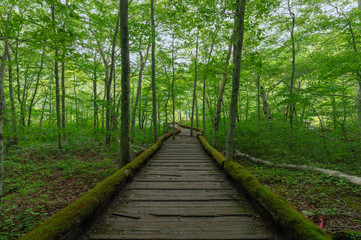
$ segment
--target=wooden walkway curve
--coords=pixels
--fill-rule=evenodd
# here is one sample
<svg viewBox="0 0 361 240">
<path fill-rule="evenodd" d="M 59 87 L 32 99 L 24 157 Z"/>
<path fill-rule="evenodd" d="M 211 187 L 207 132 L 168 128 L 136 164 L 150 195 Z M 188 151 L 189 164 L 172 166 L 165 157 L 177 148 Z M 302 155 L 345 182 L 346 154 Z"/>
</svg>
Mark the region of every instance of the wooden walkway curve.
<svg viewBox="0 0 361 240">
<path fill-rule="evenodd" d="M 176 136 L 176 140 L 169 138 L 163 145 L 159 151 L 139 173 L 136 177 L 116 199 L 105 215 L 97 222 L 84 238 L 93 240 L 118 239 L 203 239 L 209 240 L 224 239 L 281 239 L 267 222 L 261 219 L 257 213 L 249 204 L 245 196 L 234 188 L 222 172 L 216 166 L 213 161 L 204 151 L 195 137 L 189 137 L 189 130 L 183 128 L 181 133 Z"/>
</svg>

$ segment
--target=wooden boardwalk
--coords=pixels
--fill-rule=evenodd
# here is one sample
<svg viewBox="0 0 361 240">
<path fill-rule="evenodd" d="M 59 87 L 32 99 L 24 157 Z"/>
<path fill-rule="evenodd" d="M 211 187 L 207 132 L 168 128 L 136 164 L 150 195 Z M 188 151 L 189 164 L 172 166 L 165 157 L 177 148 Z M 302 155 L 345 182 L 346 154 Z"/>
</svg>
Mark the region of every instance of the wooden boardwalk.
<svg viewBox="0 0 361 240">
<path fill-rule="evenodd" d="M 204 151 L 195 137 L 189 137 L 189 131 L 183 128 L 181 133 L 177 136 L 175 141 L 171 138 L 166 141 L 160 150 L 138 174 L 131 184 L 119 195 L 103 217 L 97 222 L 84 239 L 149 239 L 205 239 L 209 240 L 222 239 L 281 239 L 269 225 L 261 219 L 248 203 L 246 197 L 233 188 L 225 176 L 215 165 L 212 160 Z"/>
</svg>

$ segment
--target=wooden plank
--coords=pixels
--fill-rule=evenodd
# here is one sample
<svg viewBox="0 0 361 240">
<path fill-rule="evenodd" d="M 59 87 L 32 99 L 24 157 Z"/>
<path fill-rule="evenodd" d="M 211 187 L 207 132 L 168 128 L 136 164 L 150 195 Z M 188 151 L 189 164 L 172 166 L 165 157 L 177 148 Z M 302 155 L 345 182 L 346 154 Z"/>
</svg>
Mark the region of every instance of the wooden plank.
<svg viewBox="0 0 361 240">
<path fill-rule="evenodd" d="M 110 216 L 103 221 L 107 224 L 109 224 L 113 222 L 134 222 L 138 223 L 143 222 L 156 222 L 154 221 L 161 222 L 169 223 L 176 222 L 180 222 L 185 223 L 189 222 L 193 223 L 195 222 L 208 223 L 212 225 L 216 225 L 219 222 L 227 222 L 232 223 L 237 222 L 244 223 L 251 222 L 255 222 L 255 223 L 260 221 L 262 222 L 260 219 L 252 217 L 246 216 L 230 216 L 208 217 L 190 218 L 168 217 L 156 217 L 149 215 L 143 214 L 140 219 L 132 219 L 114 216 Z M 266 231 L 265 229 L 262 230 Z"/>
<path fill-rule="evenodd" d="M 249 205 L 242 201 L 240 204 L 240 201 L 207 201 L 203 202 L 191 201 L 178 201 L 180 200 L 165 202 L 161 202 L 157 204 L 156 202 L 138 202 L 130 200 L 122 201 L 124 202 L 119 201 L 119 206 L 125 209 L 138 208 L 144 208 L 148 209 L 156 207 L 157 208 L 164 208 L 168 209 L 176 207 L 181 207 L 184 209 L 195 209 L 193 208 L 200 209 L 204 208 L 213 209 L 249 209 Z"/>
<path fill-rule="evenodd" d="M 152 207 L 148 208 L 130 207 L 125 208 L 121 208 L 112 213 L 113 215 L 118 214 L 118 216 L 124 217 L 135 218 L 145 214 L 150 215 L 157 217 L 189 217 L 193 218 L 210 217 L 223 217 L 238 216 L 255 217 L 256 215 L 248 209 L 241 211 L 236 208 L 218 208 L 220 209 L 214 208 L 213 209 L 207 208 L 183 208 L 179 207 L 163 208 Z"/>
<path fill-rule="evenodd" d="M 120 235 L 94 235 L 89 237 L 89 239 L 96 240 L 102 240 L 106 239 L 111 240 L 122 240 L 120 239 L 135 240 L 141 239 L 150 240 L 156 239 L 183 240 L 217 240 L 221 239 L 230 240 L 269 240 L 274 239 L 273 235 L 268 233 L 258 234 L 251 233 L 247 234 L 241 234 L 237 231 L 211 231 L 207 232 L 199 231 L 181 231 L 181 230 L 173 232 L 164 231 L 163 234 L 158 231 L 133 232 L 129 231 L 118 233 Z"/>
<path fill-rule="evenodd" d="M 235 230 L 244 232 L 247 231 L 252 230 L 256 232 L 258 228 L 264 227 L 263 223 L 259 221 L 241 222 L 217 222 L 217 224 L 210 222 L 201 222 L 197 221 L 179 222 L 181 221 L 173 222 L 167 222 L 154 220 L 153 222 L 149 221 L 118 222 L 110 223 L 111 225 L 112 231 L 123 231 L 128 229 L 132 229 L 134 231 L 159 231 L 163 229 L 168 229 L 174 231 L 181 229 L 185 231 L 197 231 L 195 230 L 208 231 L 214 230 L 217 231 L 235 231 Z"/>
<path fill-rule="evenodd" d="M 179 200 L 192 201 L 199 201 L 220 200 L 228 200 L 239 199 L 242 197 L 233 191 L 223 190 L 212 191 L 202 190 L 154 190 L 149 191 L 147 190 L 135 190 L 131 191 L 124 191 L 121 195 L 122 198 L 126 198 L 139 201 L 153 200 L 160 201 Z"/>
<path fill-rule="evenodd" d="M 225 189 L 229 190 L 233 189 L 231 186 L 221 182 L 176 182 L 178 183 L 170 182 L 159 182 L 155 184 L 156 183 L 146 182 L 134 182 L 127 188 L 131 190 L 136 189 L 163 190 L 169 189 L 178 190 L 191 190 L 193 189 L 198 190 L 202 189 L 205 190 L 220 190 Z"/>
</svg>

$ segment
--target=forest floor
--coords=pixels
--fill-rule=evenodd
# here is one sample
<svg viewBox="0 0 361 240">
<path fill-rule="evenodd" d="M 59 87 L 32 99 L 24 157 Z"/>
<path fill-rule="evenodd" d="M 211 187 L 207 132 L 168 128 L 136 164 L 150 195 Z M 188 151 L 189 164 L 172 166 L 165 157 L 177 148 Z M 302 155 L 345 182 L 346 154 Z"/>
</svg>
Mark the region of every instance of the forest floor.
<svg viewBox="0 0 361 240">
<path fill-rule="evenodd" d="M 329 232 L 344 231 L 356 231 L 361 232 L 361 188 L 354 185 L 345 180 L 340 179 L 323 174 L 309 171 L 291 170 L 257 165 L 241 159 L 240 162 L 245 166 L 258 178 L 260 182 L 266 185 L 275 192 L 281 195 L 290 201 L 296 208 L 313 221 L 316 225 L 320 225 L 322 219 L 324 229 Z"/>
<path fill-rule="evenodd" d="M 69 146 L 71 148 L 60 150 L 57 149 L 56 145 L 43 144 L 39 145 L 34 144 L 30 147 L 21 147 L 15 148 L 6 154 L 5 164 L 4 193 L 2 201 L 2 210 L 0 213 L 0 240 L 13 240 L 18 238 L 55 213 L 83 195 L 89 190 L 93 188 L 97 183 L 117 170 L 119 162 L 119 155 L 118 144 L 114 144 L 114 147 L 106 148 L 100 144 L 90 143 L 81 147 Z M 147 148 L 149 144 L 145 144 L 144 147 Z"/>
</svg>

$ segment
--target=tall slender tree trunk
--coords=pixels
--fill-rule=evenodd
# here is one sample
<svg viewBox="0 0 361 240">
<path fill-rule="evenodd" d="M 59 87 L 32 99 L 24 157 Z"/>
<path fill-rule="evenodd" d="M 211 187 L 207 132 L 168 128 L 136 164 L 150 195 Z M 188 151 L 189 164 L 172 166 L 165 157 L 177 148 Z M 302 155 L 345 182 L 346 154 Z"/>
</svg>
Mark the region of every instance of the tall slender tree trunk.
<svg viewBox="0 0 361 240">
<path fill-rule="evenodd" d="M 216 133 L 219 131 L 219 127 L 221 115 L 221 109 L 222 105 L 223 97 L 224 92 L 227 81 L 227 70 L 232 52 L 232 48 L 233 44 L 229 44 L 226 58 L 225 67 L 225 71 L 222 75 L 222 80 L 221 85 L 219 89 L 219 93 L 217 101 L 215 118 L 214 119 L 214 133 Z"/>
<path fill-rule="evenodd" d="M 76 87 L 76 75 L 74 70 L 73 72 L 73 77 L 74 75 L 73 84 L 73 89 L 75 100 L 75 113 L 76 125 L 78 125 L 78 117 L 79 119 L 78 112 L 79 112 L 78 109 L 78 101 Z"/>
<path fill-rule="evenodd" d="M 122 95 L 121 96 L 122 100 L 121 109 L 121 117 L 120 140 L 120 148 L 121 156 L 120 167 L 125 164 L 129 162 L 131 157 L 130 144 L 130 73 L 129 50 L 129 41 L 128 18 L 128 0 L 120 0 L 120 18 L 121 54 L 121 63 L 122 67 L 121 80 Z"/>
<path fill-rule="evenodd" d="M 43 67 L 44 58 L 45 52 L 45 45 L 43 48 L 43 51 L 41 59 L 40 68 L 38 72 L 37 79 L 35 87 L 34 92 L 30 101 L 30 103 L 28 113 L 28 126 L 30 126 L 31 122 L 32 109 L 34 105 L 34 103 L 37 93 L 40 80 L 41 74 Z"/>
<path fill-rule="evenodd" d="M 140 65 L 139 76 L 138 81 L 136 98 L 133 107 L 132 112 L 131 129 L 131 133 L 134 134 L 135 132 L 135 117 L 137 108 L 141 98 L 141 97 L 142 77 L 145 66 L 149 55 L 149 51 L 151 43 L 149 41 L 145 58 L 143 61 L 143 55 L 141 51 L 140 52 Z"/>
<path fill-rule="evenodd" d="M 9 62 L 10 63 L 8 67 L 9 75 L 9 92 L 10 98 L 11 112 L 12 130 L 13 131 L 12 135 L 11 144 L 9 145 L 17 145 L 18 143 L 17 127 L 16 116 L 16 112 L 14 94 L 13 87 L 13 83 L 12 66 L 11 61 L 10 54 L 8 54 L 8 58 Z"/>
<path fill-rule="evenodd" d="M 65 102 L 65 93 L 66 95 L 65 86 L 65 61 L 64 56 L 63 54 L 62 65 L 62 70 L 61 87 L 62 95 L 61 93 L 62 110 L 62 114 L 61 112 L 62 118 L 62 123 L 63 139 L 67 138 L 66 137 L 66 119 Z"/>
<path fill-rule="evenodd" d="M 2 56 L 1 55 L 0 72 L 0 211 L 1 209 L 2 204 L 3 186 L 4 165 L 4 152 L 3 145 L 4 147 L 3 141 L 4 143 L 3 130 L 3 112 L 5 104 L 4 99 L 4 82 L 6 70 L 6 67 L 9 54 L 9 45 L 7 41 L 5 41 L 4 52 Z"/>
<path fill-rule="evenodd" d="M 24 128 L 25 126 L 25 104 L 23 99 L 21 95 L 20 76 L 20 68 L 18 56 L 18 49 L 19 45 L 17 42 L 16 46 L 15 57 L 16 67 L 16 71 L 17 89 L 17 96 L 20 106 L 20 121 L 19 121 L 21 128 Z M 25 91 L 25 89 L 22 90 Z M 24 97 L 24 92 L 23 95 Z"/>
<path fill-rule="evenodd" d="M 291 28 L 289 29 L 290 33 L 291 40 L 292 44 L 292 69 L 290 81 L 289 96 L 289 102 L 288 106 L 289 112 L 289 117 L 290 127 L 292 130 L 293 126 L 294 104 L 294 100 L 293 91 L 294 87 L 295 67 L 296 60 L 295 45 L 294 33 L 295 23 L 295 16 L 291 9 L 290 1 L 288 0 L 288 8 L 290 16 L 291 16 L 292 22 Z"/>
<path fill-rule="evenodd" d="M 155 73 L 155 40 L 156 42 L 155 29 L 154 10 L 154 0 L 151 0 L 151 14 L 152 34 L 152 57 L 151 55 L 152 63 L 152 67 L 151 65 L 152 73 L 152 79 L 151 83 L 152 87 L 152 98 L 153 96 L 152 103 L 152 109 L 153 129 L 153 141 L 156 142 L 158 137 L 157 122 L 157 109 L 156 92 Z"/>
<path fill-rule="evenodd" d="M 260 75 L 258 72 L 256 80 L 257 90 L 257 109 L 258 125 L 258 134 L 260 137 L 261 133 L 261 121 L 260 104 L 260 87 L 259 89 L 260 83 Z"/>
<path fill-rule="evenodd" d="M 97 95 L 97 69 L 96 58 L 96 54 L 94 57 L 94 64 L 93 81 L 93 98 L 94 104 L 93 102 L 94 114 L 93 125 L 94 129 L 98 128 L 99 125 L 98 120 L 98 112 Z"/>
<path fill-rule="evenodd" d="M 230 106 L 229 123 L 226 141 L 226 159 L 229 160 L 233 158 L 234 150 L 234 145 L 235 127 L 237 110 L 238 100 L 239 87 L 240 79 L 241 63 L 243 44 L 244 28 L 244 24 L 245 10 L 246 0 L 236 0 L 236 13 L 235 20 L 237 24 L 237 29 L 236 34 L 237 38 L 235 51 L 234 58 L 234 65 L 232 77 L 232 93 Z"/>
<path fill-rule="evenodd" d="M 193 98 L 192 105 L 191 116 L 191 120 L 190 118 L 191 123 L 190 136 L 193 136 L 193 124 L 194 114 L 194 110 L 196 103 L 197 99 L 196 98 L 197 78 L 197 67 L 198 55 L 199 37 L 199 29 L 197 29 L 197 33 L 196 48 L 195 65 L 195 77 L 194 81 Z"/>
<path fill-rule="evenodd" d="M 202 113 L 203 131 L 203 136 L 206 136 L 206 117 L 205 113 L 206 93 L 206 81 L 208 69 L 212 54 L 216 38 L 217 38 L 218 30 L 218 25 L 212 39 L 212 42 L 208 56 L 206 66 L 204 73 L 203 84 L 203 90 L 202 109 Z"/>
<path fill-rule="evenodd" d="M 110 72 L 107 78 L 105 83 L 106 89 L 105 94 L 106 92 L 106 100 L 107 104 L 106 111 L 106 140 L 105 144 L 108 145 L 110 144 L 111 140 L 110 124 L 111 120 L 111 113 L 113 109 L 112 103 L 111 100 L 111 87 L 112 79 L 115 68 L 115 48 L 118 31 L 119 27 L 120 17 L 121 12 L 120 14 L 121 9 L 119 9 L 118 14 L 116 25 L 112 42 L 111 61 Z"/>
<path fill-rule="evenodd" d="M 61 119 L 60 100 L 60 89 L 59 78 L 58 59 L 58 49 L 56 45 L 55 47 L 54 67 L 55 82 L 56 86 L 56 113 L 57 117 L 58 137 L 58 145 L 59 149 L 62 149 L 62 128 Z M 55 5 L 53 4 L 51 9 L 52 15 L 52 19 L 53 23 L 54 31 L 56 34 L 55 25 Z"/>
<path fill-rule="evenodd" d="M 43 127 L 42 126 L 42 122 L 44 117 L 45 107 L 47 102 L 48 94 L 47 90 L 45 90 L 45 97 L 43 101 L 43 103 L 41 115 L 39 122 L 39 128 Z"/>
<path fill-rule="evenodd" d="M 174 59 L 174 32 L 173 30 L 172 39 L 172 91 L 172 98 L 173 114 L 173 140 L 175 140 L 175 103 L 174 88 L 175 76 Z"/>
</svg>

